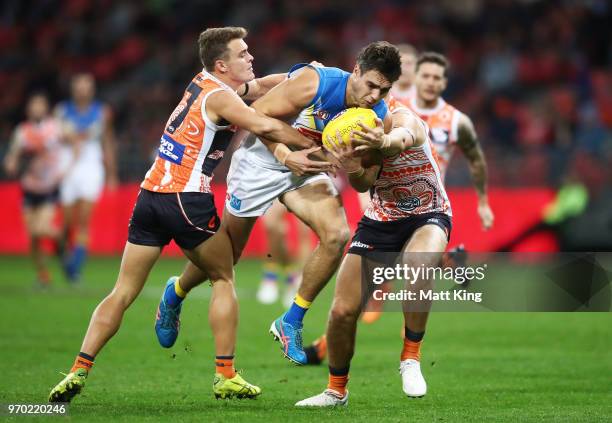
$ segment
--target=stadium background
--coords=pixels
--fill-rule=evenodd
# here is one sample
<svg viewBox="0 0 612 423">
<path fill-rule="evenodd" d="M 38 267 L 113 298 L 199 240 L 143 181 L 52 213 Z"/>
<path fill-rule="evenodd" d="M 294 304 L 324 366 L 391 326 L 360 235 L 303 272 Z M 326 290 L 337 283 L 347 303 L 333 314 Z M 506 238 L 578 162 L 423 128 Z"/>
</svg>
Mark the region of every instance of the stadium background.
<svg viewBox="0 0 612 423">
<path fill-rule="evenodd" d="M 596 215 L 610 209 L 612 103 L 611 42 L 608 22 L 612 15 L 611 6 L 606 1 L 436 1 L 425 5 L 419 2 L 299 1 L 196 1 L 188 2 L 154 1 L 135 2 L 70 0 L 60 1 L 3 1 L 0 31 L 0 91 L 0 149 L 5 150 L 13 127 L 22 117 L 27 93 L 41 89 L 50 93 L 54 102 L 66 98 L 70 74 L 88 69 L 98 80 L 98 95 L 113 107 L 117 137 L 120 179 L 124 183 L 138 183 L 150 165 L 165 122 L 193 73 L 202 67 L 197 58 L 195 40 L 204 27 L 231 24 L 249 28 L 248 40 L 257 76 L 286 71 L 293 63 L 314 60 L 351 70 L 356 50 L 371 40 L 413 43 L 420 51 L 431 49 L 447 54 L 452 64 L 445 99 L 473 118 L 488 161 L 492 206 L 497 217 L 494 230 L 485 234 L 478 229 L 467 167 L 458 153 L 447 176 L 455 213 L 455 239 L 478 251 L 496 250 L 541 219 L 543 209 L 563 183 L 572 181 L 584 184 L 591 194 L 591 211 Z M 130 185 L 116 192 L 106 192 L 94 216 L 92 248 L 99 253 L 120 253 L 137 187 Z M 0 189 L 6 201 L 0 221 L 0 253 L 26 253 L 27 237 L 20 228 L 19 193 L 15 184 L 3 182 Z M 610 246 L 611 227 L 575 224 L 570 230 L 569 249 Z M 553 233 L 528 238 L 517 249 L 554 250 L 560 246 Z M 265 240 L 258 228 L 247 254 L 264 255 Z M 223 183 L 229 156 L 216 173 L 218 201 L 223 199 Z M 352 193 L 347 193 L 346 205 L 353 225 L 359 215 Z"/>
<path fill-rule="evenodd" d="M 92 253 L 111 257 L 92 258 L 86 267 L 85 286 L 76 291 L 62 285 L 60 268 L 54 263 L 55 287 L 48 294 L 30 291 L 34 274 L 26 257 L 28 243 L 21 218 L 19 186 L 0 173 L 0 269 L 3 290 L 1 336 L 4 381 L 0 386 L 0 401 L 39 402 L 73 355 L 95 304 L 112 286 L 127 231 L 127 223 L 139 183 L 154 156 L 164 124 L 194 72 L 199 70 L 195 41 L 200 31 L 209 26 L 236 25 L 247 27 L 256 76 L 285 71 L 294 63 L 314 60 L 351 70 L 356 50 L 371 41 L 409 42 L 419 49 L 446 53 L 452 64 L 446 99 L 473 119 L 488 161 L 491 204 L 497 219 L 493 231 L 482 233 L 476 214 L 476 201 L 465 162 L 457 153 L 447 176 L 455 217 L 453 244 L 461 242 L 474 251 L 499 250 L 539 223 L 559 189 L 575 182 L 589 191 L 589 204 L 576 215 L 512 245 L 515 250 L 555 251 L 560 248 L 608 251 L 612 248 L 612 48 L 611 37 L 612 6 L 605 0 L 566 1 L 448 0 L 425 2 L 343 0 L 339 1 L 218 1 L 6 0 L 0 6 L 0 158 L 4 156 L 12 129 L 22 118 L 26 95 L 42 88 L 55 102 L 68 97 L 68 80 L 74 72 L 89 70 L 96 76 L 98 96 L 113 107 L 121 184 L 117 191 L 106 191 L 94 213 Z M 597 420 L 612 414 L 602 395 L 609 394 L 612 368 L 609 315 L 498 315 L 487 317 L 464 315 L 435 315 L 425 351 L 432 364 L 425 372 L 436 389 L 426 402 L 409 404 L 416 418 L 452 420 L 513 419 L 518 410 L 530 412 L 522 420 L 554 419 Z M 163 279 L 181 270 L 182 260 L 168 258 L 157 266 L 143 296 L 128 314 L 125 327 L 105 354 L 83 399 L 83 419 L 200 418 L 197 395 L 186 397 L 185 389 L 208 393 L 209 377 L 193 382 L 191 371 L 208 372 L 211 337 L 203 330 L 207 293 L 198 294 L 187 307 L 181 344 L 166 367 L 155 362 L 170 355 L 156 346 L 150 325 Z M 242 310 L 241 340 L 242 364 L 268 389 L 262 406 L 242 404 L 231 409 L 206 400 L 210 419 L 219 420 L 222 411 L 235 418 L 267 419 L 268 407 L 283 407 L 276 418 L 312 418 L 314 414 L 291 412 L 291 402 L 316 392 L 324 379 L 325 368 L 314 377 L 284 364 L 264 335 L 268 322 L 280 312 L 280 305 L 264 310 L 253 299 L 259 275 L 259 261 L 245 261 L 238 269 Z M 356 393 L 372 401 L 351 406 L 360 414 L 343 415 L 351 419 L 381 419 L 404 411 L 400 396 L 389 399 L 386 393 L 400 391 L 388 364 L 395 366 L 398 322 L 387 323 L 398 316 L 383 316 L 383 326 L 362 328 L 354 379 L 367 380 L 368 374 L 381 374 L 391 380 L 374 389 L 354 384 Z M 316 337 L 324 324 L 330 297 L 329 287 L 309 317 L 306 339 Z M 246 251 L 249 256 L 263 257 L 267 250 L 262 230 L 258 226 Z M 215 175 L 218 207 L 222 204 L 228 157 Z M 359 216 L 355 194 L 349 189 L 344 194 L 349 219 L 353 225 Z M 159 389 L 169 367 L 176 373 Z M 170 411 L 177 401 L 183 412 Z M 295 386 L 308 383 L 307 392 Z M 12 322 L 22 322 L 18 333 Z M 20 383 L 26 377 L 34 386 Z"/>
</svg>

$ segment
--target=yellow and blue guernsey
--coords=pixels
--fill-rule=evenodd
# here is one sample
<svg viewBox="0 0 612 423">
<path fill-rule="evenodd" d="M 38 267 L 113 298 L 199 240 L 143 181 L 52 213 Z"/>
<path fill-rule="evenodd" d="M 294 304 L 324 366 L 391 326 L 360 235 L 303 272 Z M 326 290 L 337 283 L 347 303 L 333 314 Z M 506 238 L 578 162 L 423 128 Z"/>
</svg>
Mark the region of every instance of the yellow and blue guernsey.
<svg viewBox="0 0 612 423">
<path fill-rule="evenodd" d="M 289 70 L 288 78 L 294 77 L 306 67 L 316 70 L 319 76 L 319 84 L 317 92 L 306 108 L 303 109 L 291 125 L 305 136 L 321 144 L 321 135 L 326 124 L 336 115 L 347 108 L 345 102 L 347 85 L 351 73 L 332 67 L 319 67 L 304 63 L 295 65 Z M 287 171 L 286 167 L 280 164 L 260 140 L 254 137 L 249 137 L 242 146 L 249 152 L 249 159 L 261 166 L 266 168 Z M 386 103 L 382 100 L 374 105 L 373 109 L 378 117 L 383 120 L 388 111 Z"/>
</svg>

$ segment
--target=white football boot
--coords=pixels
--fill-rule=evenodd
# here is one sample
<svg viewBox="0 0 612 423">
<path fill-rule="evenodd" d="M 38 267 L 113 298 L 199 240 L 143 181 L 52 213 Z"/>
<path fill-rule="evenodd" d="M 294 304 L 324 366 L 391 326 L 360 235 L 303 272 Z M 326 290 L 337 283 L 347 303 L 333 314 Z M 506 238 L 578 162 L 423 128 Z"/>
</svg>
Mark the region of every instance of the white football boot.
<svg viewBox="0 0 612 423">
<path fill-rule="evenodd" d="M 338 392 L 330 389 L 326 389 L 323 393 L 317 395 L 300 401 L 295 404 L 295 406 L 300 407 L 325 407 L 348 406 L 348 396 L 349 392 L 347 390 L 345 395 L 341 396 Z"/>
<path fill-rule="evenodd" d="M 402 380 L 403 392 L 409 397 L 417 398 L 425 395 L 427 391 L 427 384 L 421 372 L 420 363 L 419 361 L 412 359 L 406 359 L 408 360 L 401 361 L 399 370 Z"/>
<path fill-rule="evenodd" d="M 277 281 L 269 280 L 264 278 L 260 284 L 256 297 L 259 303 L 268 305 L 275 303 L 279 297 L 279 290 Z"/>
</svg>

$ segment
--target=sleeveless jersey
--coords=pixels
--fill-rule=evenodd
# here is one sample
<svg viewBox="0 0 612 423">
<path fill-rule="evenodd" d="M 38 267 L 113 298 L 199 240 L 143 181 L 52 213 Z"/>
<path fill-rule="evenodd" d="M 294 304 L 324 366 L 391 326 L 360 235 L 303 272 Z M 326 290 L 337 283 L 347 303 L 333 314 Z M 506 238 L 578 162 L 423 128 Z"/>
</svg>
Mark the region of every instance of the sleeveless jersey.
<svg viewBox="0 0 612 423">
<path fill-rule="evenodd" d="M 292 67 L 288 74 L 289 78 L 294 77 L 306 67 L 316 70 L 319 76 L 319 84 L 317 92 L 309 104 L 299 114 L 292 125 L 305 136 L 321 144 L 321 135 L 326 124 L 336 115 L 347 107 L 345 103 L 347 84 L 351 74 L 338 68 L 328 67 L 318 67 L 307 64 L 297 64 Z M 254 137 L 250 137 L 243 144 L 242 148 L 246 148 L 252 161 L 263 167 L 276 170 L 289 171 L 286 167 L 280 164 L 262 142 Z M 382 100 L 372 108 L 381 120 L 387 115 L 387 106 Z"/>
<path fill-rule="evenodd" d="M 101 142 L 104 125 L 104 107 L 102 103 L 98 101 L 94 101 L 88 106 L 86 110 L 79 110 L 74 102 L 70 100 L 59 104 L 58 109 L 59 112 L 58 117 L 62 126 L 68 131 L 86 134 L 86 139 L 80 147 L 79 156 L 75 159 L 80 163 L 102 163 L 103 157 Z"/>
<path fill-rule="evenodd" d="M 364 215 L 371 219 L 381 221 L 393 221 L 424 213 L 439 212 L 452 215 L 449 199 L 445 191 L 441 174 L 431 142 L 427 141 L 422 145 L 408 149 L 394 156 L 384 158 L 378 177 L 371 189 L 371 201 Z M 414 113 L 390 96 L 387 100 L 389 104 L 389 110 L 393 113 Z M 429 132 L 426 124 L 421 121 L 427 133 Z"/>
<path fill-rule="evenodd" d="M 446 102 L 441 98 L 439 98 L 436 106 L 432 109 L 422 109 L 417 106 L 415 96 L 410 101 L 409 106 L 419 117 L 427 123 L 430 129 L 432 142 L 438 156 L 442 178 L 444 180 L 445 175 L 456 146 L 458 135 L 458 124 L 461 112 Z"/>
<path fill-rule="evenodd" d="M 236 95 L 232 89 L 214 76 L 204 70 L 195 76 L 187 88 L 182 99 L 172 113 L 166 124 L 155 161 L 142 182 L 141 188 L 159 193 L 192 192 L 211 193 L 210 184 L 213 177 L 213 171 L 222 159 L 236 129 L 233 125 L 221 126 L 211 121 L 205 110 L 206 101 L 213 92 L 224 90 Z"/>
<path fill-rule="evenodd" d="M 21 185 L 26 191 L 38 193 L 46 193 L 51 192 L 58 186 L 63 171 L 59 153 L 60 146 L 59 135 L 59 126 L 56 120 L 52 118 L 47 118 L 38 123 L 27 121 L 20 124 L 16 129 L 15 135 L 18 149 L 30 160 L 21 179 Z"/>
</svg>

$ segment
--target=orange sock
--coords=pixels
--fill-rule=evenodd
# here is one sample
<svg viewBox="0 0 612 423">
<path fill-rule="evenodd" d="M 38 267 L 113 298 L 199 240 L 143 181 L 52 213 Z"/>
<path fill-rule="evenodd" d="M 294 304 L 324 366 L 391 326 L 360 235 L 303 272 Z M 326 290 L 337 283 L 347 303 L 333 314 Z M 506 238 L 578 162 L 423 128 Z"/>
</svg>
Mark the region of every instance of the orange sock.
<svg viewBox="0 0 612 423">
<path fill-rule="evenodd" d="M 70 372 L 73 372 L 80 368 L 81 368 L 85 369 L 88 373 L 90 371 L 94 364 L 93 357 L 89 356 L 83 357 L 87 354 L 80 353 L 76 358 L 74 363 L 71 369 L 70 368 Z"/>
<path fill-rule="evenodd" d="M 346 395 L 346 388 L 349 379 L 348 374 L 344 375 L 336 376 L 329 374 L 328 388 L 335 391 L 339 393 L 343 396 Z"/>
<path fill-rule="evenodd" d="M 236 374 L 234 367 L 234 360 L 233 356 L 217 356 L 215 360 L 216 368 L 216 373 L 221 373 L 225 378 L 232 379 Z"/>
<path fill-rule="evenodd" d="M 401 355 L 401 362 L 408 359 L 412 359 L 420 361 L 420 348 L 423 341 L 415 342 L 410 340 L 404 337 L 404 344 L 403 349 Z"/>
<path fill-rule="evenodd" d="M 327 348 L 326 335 L 324 334 L 313 343 L 315 349 L 317 354 L 318 359 L 321 361 L 325 359 L 327 352 Z"/>
</svg>

